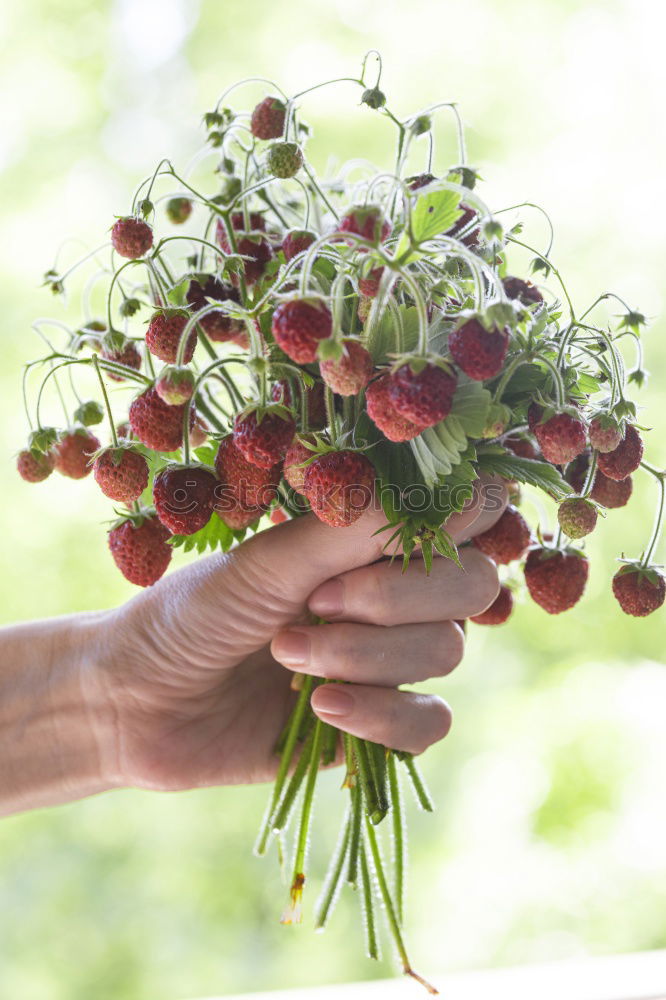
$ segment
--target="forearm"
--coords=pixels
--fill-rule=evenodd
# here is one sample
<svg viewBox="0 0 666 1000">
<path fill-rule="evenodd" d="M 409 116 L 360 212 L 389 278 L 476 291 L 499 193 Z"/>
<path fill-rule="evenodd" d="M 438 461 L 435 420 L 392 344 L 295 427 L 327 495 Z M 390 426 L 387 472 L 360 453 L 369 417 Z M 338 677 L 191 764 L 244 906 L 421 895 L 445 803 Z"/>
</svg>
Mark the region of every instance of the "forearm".
<svg viewBox="0 0 666 1000">
<path fill-rule="evenodd" d="M 98 680 L 96 665 L 105 636 L 105 615 L 94 613 L 71 616 L 0 629 L 0 815 L 61 803 L 99 792 L 113 785 L 113 715 L 104 698 L 104 689 Z"/>
</svg>

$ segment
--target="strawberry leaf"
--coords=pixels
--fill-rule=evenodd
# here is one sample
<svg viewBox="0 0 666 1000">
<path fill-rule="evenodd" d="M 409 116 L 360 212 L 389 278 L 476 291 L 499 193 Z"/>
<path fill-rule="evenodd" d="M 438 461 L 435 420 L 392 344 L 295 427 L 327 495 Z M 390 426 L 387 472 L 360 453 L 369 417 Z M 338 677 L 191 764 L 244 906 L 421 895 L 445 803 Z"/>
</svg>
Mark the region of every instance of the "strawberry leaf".
<svg viewBox="0 0 666 1000">
<path fill-rule="evenodd" d="M 226 552 L 242 533 L 235 532 L 224 523 L 217 514 L 213 514 L 206 526 L 199 531 L 189 536 L 174 535 L 170 540 L 170 544 L 175 547 L 181 548 L 186 552 L 196 549 L 200 554 L 207 550 L 221 549 Z"/>
<path fill-rule="evenodd" d="M 550 495 L 557 497 L 569 495 L 572 491 L 571 487 L 563 478 L 558 470 L 552 465 L 544 461 L 520 458 L 502 450 L 495 446 L 491 446 L 478 452 L 477 459 L 479 470 L 490 475 L 498 475 L 507 479 L 513 479 L 541 489 Z"/>
<path fill-rule="evenodd" d="M 461 196 L 459 192 L 447 189 L 440 189 L 427 191 L 417 199 L 411 218 L 411 230 L 414 243 L 418 245 L 450 230 L 462 215 L 462 211 L 458 207 Z M 408 249 L 410 245 L 409 233 L 405 232 L 400 240 L 396 253 L 398 257 Z"/>
</svg>

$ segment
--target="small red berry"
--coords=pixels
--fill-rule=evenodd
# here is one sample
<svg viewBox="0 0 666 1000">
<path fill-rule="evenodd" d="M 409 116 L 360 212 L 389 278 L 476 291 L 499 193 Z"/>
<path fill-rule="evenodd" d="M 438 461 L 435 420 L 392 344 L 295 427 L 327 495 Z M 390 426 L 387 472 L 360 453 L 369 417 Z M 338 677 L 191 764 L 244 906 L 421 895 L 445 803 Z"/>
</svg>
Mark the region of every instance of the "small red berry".
<svg viewBox="0 0 666 1000">
<path fill-rule="evenodd" d="M 373 362 L 370 354 L 364 346 L 357 340 L 348 339 L 343 342 L 343 354 L 339 359 L 320 362 L 320 370 L 323 380 L 335 393 L 345 396 L 357 395 L 366 387 L 373 373 Z"/>
<path fill-rule="evenodd" d="M 164 402 L 171 406 L 184 404 L 193 397 L 195 386 L 195 375 L 190 369 L 174 366 L 167 366 L 162 370 L 155 383 L 156 392 Z"/>
<path fill-rule="evenodd" d="M 81 479 L 89 475 L 92 470 L 91 456 L 100 449 L 101 444 L 96 436 L 85 430 L 77 430 L 64 434 L 54 448 L 56 470 L 63 475 L 73 479 Z"/>
<path fill-rule="evenodd" d="M 572 461 L 586 449 L 586 439 L 585 426 L 581 420 L 571 414 L 563 412 L 554 415 L 542 423 L 537 423 L 534 427 L 534 433 L 544 458 L 549 462 L 556 465 L 562 465 Z"/>
<path fill-rule="evenodd" d="M 213 509 L 217 479 L 211 470 L 203 467 L 167 466 L 155 478 L 153 486 L 153 498 L 157 516 L 172 534 L 191 535 L 204 528 L 210 519 Z"/>
<path fill-rule="evenodd" d="M 589 564 L 585 556 L 569 551 L 563 552 L 551 549 L 537 548 L 529 552 L 525 567 L 525 578 L 528 590 L 532 599 L 550 614 L 558 614 L 571 608 L 578 602 L 584 591 L 589 571 Z"/>
<path fill-rule="evenodd" d="M 626 614 L 635 617 L 644 617 L 652 613 L 664 604 L 666 597 L 666 581 L 661 573 L 655 567 L 644 567 L 637 564 L 629 564 L 621 568 L 615 575 L 612 582 L 612 590 L 622 609 Z"/>
<path fill-rule="evenodd" d="M 407 186 L 411 191 L 415 191 L 431 183 L 437 179 L 432 173 L 423 173 L 418 175 L 414 175 L 406 179 Z"/>
<path fill-rule="evenodd" d="M 119 351 L 113 351 L 102 347 L 100 356 L 106 360 L 111 361 L 137 371 L 141 370 L 142 360 L 141 353 L 133 341 L 127 340 L 124 347 Z M 114 381 L 121 382 L 125 381 L 125 377 L 117 373 L 113 373 L 107 369 L 105 369 L 106 376 Z"/>
<path fill-rule="evenodd" d="M 325 402 L 325 394 L 323 382 L 316 381 L 312 387 L 305 389 L 305 397 L 307 416 L 307 423 L 309 427 L 315 430 L 323 429 L 327 424 L 327 418 Z M 299 416 L 301 411 L 301 404 L 300 391 L 298 391 L 296 403 L 293 402 L 291 387 L 287 381 L 278 380 L 272 384 L 271 395 L 272 400 L 296 411 Z"/>
<path fill-rule="evenodd" d="M 366 407 L 368 415 L 377 427 L 390 441 L 399 442 L 410 440 L 421 434 L 425 427 L 407 419 L 398 413 L 389 395 L 391 375 L 385 373 L 369 384 L 366 390 Z"/>
<path fill-rule="evenodd" d="M 643 457 L 643 444 L 639 433 L 633 425 L 627 425 L 624 437 L 618 446 L 610 452 L 599 454 L 598 459 L 598 468 L 607 477 L 617 481 L 622 480 L 638 469 Z"/>
<path fill-rule="evenodd" d="M 217 502 L 215 508 L 218 514 L 226 520 L 228 507 L 232 509 L 239 507 L 247 510 L 256 508 L 267 509 L 275 499 L 282 472 L 281 463 L 278 462 L 268 469 L 262 468 L 253 463 L 248 462 L 235 444 L 231 435 L 227 435 L 220 442 L 215 461 L 215 469 L 221 485 L 217 491 Z"/>
<path fill-rule="evenodd" d="M 273 97 L 267 97 L 254 108 L 251 116 L 250 129 L 253 135 L 257 138 L 263 140 L 276 139 L 281 137 L 284 130 L 286 111 L 286 106 L 280 99 Z"/>
<path fill-rule="evenodd" d="M 318 343 L 332 335 L 332 319 L 330 311 L 322 302 L 316 301 L 294 299 L 283 303 L 276 308 L 272 320 L 272 333 L 279 347 L 294 361 L 299 364 L 313 363 L 316 359 Z"/>
<path fill-rule="evenodd" d="M 493 626 L 494 625 L 500 625 L 506 622 L 512 613 L 514 602 L 513 596 L 511 591 L 507 586 L 502 585 L 498 595 L 494 602 L 483 612 L 470 618 L 471 621 L 477 624 Z"/>
<path fill-rule="evenodd" d="M 612 419 L 605 417 L 596 417 L 590 421 L 588 430 L 591 447 L 601 453 L 606 453 L 614 451 L 622 441 L 622 431 Z"/>
<path fill-rule="evenodd" d="M 499 565 L 503 565 L 522 558 L 530 544 L 531 534 L 529 527 L 520 513 L 513 506 L 508 506 L 499 519 L 491 528 L 473 538 L 473 545 Z"/>
<path fill-rule="evenodd" d="M 117 502 L 129 504 L 138 499 L 146 488 L 149 477 L 149 466 L 144 456 L 134 450 L 123 447 L 111 447 L 101 452 L 96 458 L 93 467 L 94 478 L 105 496 Z"/>
<path fill-rule="evenodd" d="M 538 459 L 539 453 L 536 447 L 529 437 L 517 435 L 512 435 L 503 439 L 502 444 L 510 451 L 518 457 L 534 460 Z"/>
<path fill-rule="evenodd" d="M 232 285 L 221 281 L 213 275 L 201 275 L 197 278 L 191 280 L 186 293 L 186 300 L 195 313 L 209 306 L 208 298 L 220 301 L 228 300 L 238 303 L 240 299 L 239 292 Z M 245 334 L 245 328 L 242 321 L 229 317 L 223 310 L 214 310 L 207 313 L 197 320 L 199 324 L 210 339 L 215 342 L 227 342 L 235 339 L 240 335 Z"/>
<path fill-rule="evenodd" d="M 184 406 L 171 406 L 165 403 L 156 392 L 155 388 L 151 386 L 132 401 L 129 410 L 129 421 L 133 432 L 140 442 L 152 450 L 169 453 L 178 450 L 183 442 L 183 432 Z M 190 428 L 192 428 L 195 417 L 194 407 L 190 407 Z"/>
<path fill-rule="evenodd" d="M 151 318 L 146 334 L 146 343 L 151 353 L 161 360 L 169 364 L 176 364 L 179 346 L 183 332 L 188 322 L 188 316 L 180 312 L 169 312 L 157 311 Z M 192 360 L 197 342 L 196 328 L 192 327 L 187 337 L 182 360 L 186 364 Z"/>
<path fill-rule="evenodd" d="M 424 427 L 433 426 L 446 418 L 450 413 L 457 384 L 456 376 L 435 364 L 429 363 L 416 372 L 408 362 L 390 375 L 388 386 L 388 395 L 398 414 L 415 424 Z"/>
<path fill-rule="evenodd" d="M 312 449 L 307 447 L 304 441 L 314 442 L 314 438 L 309 435 L 302 437 L 295 437 L 285 454 L 283 474 L 289 485 L 299 494 L 305 495 L 304 481 L 307 467 L 304 463 L 314 458 L 315 453 Z"/>
<path fill-rule="evenodd" d="M 44 453 L 25 449 L 18 454 L 17 459 L 17 470 L 20 476 L 26 481 L 32 483 L 36 483 L 46 480 L 51 474 L 55 466 L 55 455 L 51 451 Z"/>
<path fill-rule="evenodd" d="M 519 299 L 523 305 L 539 304 L 543 302 L 543 297 L 539 291 L 531 282 L 515 277 L 507 277 L 502 281 L 504 290 L 508 298 L 512 300 Z"/>
<path fill-rule="evenodd" d="M 375 298 L 378 293 L 382 276 L 384 272 L 384 267 L 380 266 L 372 270 L 364 277 L 359 278 L 358 286 L 361 295 L 368 298 Z"/>
<path fill-rule="evenodd" d="M 120 256 L 130 259 L 137 259 L 144 256 L 153 245 L 153 230 L 145 221 L 131 217 L 125 217 L 116 221 L 111 231 L 111 240 L 114 248 Z"/>
<path fill-rule="evenodd" d="M 590 496 L 601 506 L 607 509 L 617 509 L 626 506 L 630 499 L 633 491 L 633 481 L 631 475 L 618 481 L 605 476 L 601 471 L 597 470 Z"/>
<path fill-rule="evenodd" d="M 257 410 L 253 410 L 243 415 L 237 415 L 234 422 L 233 437 L 234 443 L 247 461 L 264 469 L 269 469 L 282 460 L 295 434 L 295 422 L 292 417 L 279 412 L 267 410 L 260 417 Z"/>
<path fill-rule="evenodd" d="M 287 261 L 291 261 L 294 257 L 308 249 L 315 241 L 317 237 L 313 232 L 306 230 L 292 230 L 286 234 L 282 241 L 281 248 Z"/>
<path fill-rule="evenodd" d="M 337 452 L 331 452 L 318 456 L 307 467 L 304 479 L 305 494 L 313 511 L 319 519 L 330 526 L 339 527 L 349 526 L 360 517 L 372 502 L 374 491 L 375 469 L 365 456 L 356 452 L 345 450 Z"/>
<path fill-rule="evenodd" d="M 273 251 L 271 245 L 262 233 L 265 229 L 265 223 L 263 217 L 258 213 L 250 213 L 249 220 L 250 231 L 248 234 L 243 228 L 245 224 L 243 213 L 233 213 L 231 219 L 232 228 L 238 233 L 236 252 L 248 258 L 243 261 L 243 270 L 247 284 L 255 284 L 263 275 L 267 264 L 273 257 Z M 217 241 L 225 253 L 229 254 L 233 252 L 223 221 L 218 220 L 216 230 Z M 235 284 L 238 280 L 235 275 L 233 279 Z"/>
<path fill-rule="evenodd" d="M 266 511 L 262 508 L 243 509 L 240 506 L 217 514 L 226 525 L 233 530 L 240 531 L 245 529 L 256 522 Z"/>
<path fill-rule="evenodd" d="M 385 216 L 381 208 L 374 205 L 355 206 L 341 219 L 336 228 L 336 232 L 354 234 L 374 244 L 378 244 L 386 240 L 392 231 L 392 224 Z"/>
<path fill-rule="evenodd" d="M 108 543 L 115 564 L 128 581 L 139 586 L 147 587 L 157 582 L 168 568 L 173 552 L 172 546 L 166 543 L 171 534 L 166 527 L 162 525 L 155 515 L 150 514 L 137 520 L 128 519 L 112 528 L 108 536 Z"/>
<path fill-rule="evenodd" d="M 501 330 L 496 327 L 490 332 L 477 320 L 473 318 L 468 320 L 449 335 L 449 350 L 454 360 L 466 375 L 478 381 L 493 378 L 501 371 L 508 350 L 510 338 L 509 330 Z"/>
<path fill-rule="evenodd" d="M 463 244 L 470 248 L 476 247 L 479 239 L 479 231 L 478 227 L 469 232 L 469 227 L 478 217 L 478 213 L 472 207 L 461 202 L 458 206 L 462 214 L 456 222 L 446 233 L 446 235 L 460 239 Z"/>
</svg>

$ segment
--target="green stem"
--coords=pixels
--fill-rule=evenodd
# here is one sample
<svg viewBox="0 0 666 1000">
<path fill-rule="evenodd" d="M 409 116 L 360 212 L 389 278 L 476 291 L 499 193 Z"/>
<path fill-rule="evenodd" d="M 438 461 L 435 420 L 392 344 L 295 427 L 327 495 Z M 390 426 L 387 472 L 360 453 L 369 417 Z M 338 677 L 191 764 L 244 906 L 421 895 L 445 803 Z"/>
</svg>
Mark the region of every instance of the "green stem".
<svg viewBox="0 0 666 1000">
<path fill-rule="evenodd" d="M 666 473 L 655 469 L 647 463 L 642 462 L 641 467 L 656 479 L 659 484 L 659 503 L 652 535 L 646 551 L 641 560 L 642 566 L 648 566 L 658 543 L 662 529 L 664 512 L 666 500 Z"/>
<path fill-rule="evenodd" d="M 411 781 L 418 802 L 422 809 L 429 812 L 434 811 L 434 806 L 412 754 L 406 753 L 398 756 L 404 763 Z"/>
<path fill-rule="evenodd" d="M 372 886 L 365 846 L 361 841 L 360 851 L 361 887 L 361 905 L 364 918 L 364 923 L 366 935 L 366 948 L 368 957 L 377 960 L 381 957 L 376 930 Z"/>
<path fill-rule="evenodd" d="M 92 357 L 93 364 L 99 381 L 111 430 L 112 440 L 114 448 L 118 448 L 119 444 L 109 399 L 105 384 L 100 371 L 98 359 L 98 356 L 95 352 Z"/>
<path fill-rule="evenodd" d="M 293 805 L 308 768 L 311 756 L 312 745 L 314 736 L 314 725 L 305 740 L 295 769 L 288 784 L 272 823 L 273 832 L 285 829 L 288 822 Z"/>
<path fill-rule="evenodd" d="M 362 848 L 361 837 L 361 827 L 363 812 L 363 799 L 360 786 L 356 784 L 350 788 L 350 797 L 352 818 L 348 868 L 346 879 L 349 884 L 356 888 L 358 876 L 358 865 L 359 853 Z"/>
<path fill-rule="evenodd" d="M 317 718 L 314 730 L 307 778 L 300 820 L 294 864 L 291 889 L 292 903 L 294 907 L 299 903 L 302 895 L 302 890 L 305 880 L 305 875 L 304 871 L 308 838 L 314 795 L 314 791 L 319 769 L 322 745 L 323 723 L 321 719 Z"/>
<path fill-rule="evenodd" d="M 387 765 L 391 801 L 394 857 L 393 862 L 395 890 L 394 895 L 398 920 L 402 926 L 404 918 L 404 898 L 405 864 L 406 857 L 404 819 L 400 787 L 397 770 L 395 755 L 389 751 Z"/>
<path fill-rule="evenodd" d="M 325 927 L 326 923 L 332 912 L 342 880 L 342 874 L 351 836 L 351 813 L 349 809 L 343 822 L 343 826 L 336 851 L 332 858 L 324 888 L 315 908 L 315 930 L 321 930 Z"/>
</svg>

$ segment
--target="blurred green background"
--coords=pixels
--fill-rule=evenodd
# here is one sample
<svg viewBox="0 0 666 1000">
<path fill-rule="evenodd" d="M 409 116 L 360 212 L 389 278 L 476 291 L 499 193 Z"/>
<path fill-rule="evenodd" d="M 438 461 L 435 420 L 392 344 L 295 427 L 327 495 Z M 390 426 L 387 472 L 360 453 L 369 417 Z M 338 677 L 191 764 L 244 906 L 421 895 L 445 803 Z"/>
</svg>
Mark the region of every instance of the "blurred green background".
<svg viewBox="0 0 666 1000">
<path fill-rule="evenodd" d="M 246 75 L 269 75 L 291 92 L 328 77 L 355 73 L 366 48 L 381 48 L 385 62 L 384 87 L 398 115 L 438 100 L 458 99 L 469 127 L 470 156 L 486 180 L 480 191 L 495 209 L 528 199 L 546 205 L 556 225 L 555 262 L 563 269 L 578 304 L 611 287 L 656 320 L 644 339 L 653 379 L 644 394 L 652 460 L 665 463 L 663 395 L 666 355 L 662 292 L 666 263 L 662 185 L 666 164 L 662 101 L 666 80 L 659 7 L 648 0 L 465 1 L 332 0 L 328 3 L 203 0 L 28 0 L 5 9 L 0 26 L 1 281 L 3 360 L 0 372 L 0 454 L 3 524 L 0 618 L 3 622 L 114 605 L 132 595 L 107 555 L 103 522 L 110 516 L 93 483 L 55 479 L 33 488 L 16 478 L 12 462 L 26 435 L 20 400 L 20 366 L 39 352 L 30 324 L 37 315 L 67 316 L 67 307 L 38 285 L 63 238 L 77 235 L 92 247 L 103 240 L 114 215 L 127 211 L 132 187 L 165 153 L 184 165 L 197 148 L 199 118 L 225 86 Z M 525 602 L 505 630 L 474 630 L 465 664 L 452 678 L 427 685 L 451 700 L 456 714 L 452 735 L 423 758 L 423 768 L 440 808 L 434 816 L 413 813 L 408 933 L 416 966 L 424 971 L 532 961 L 589 953 L 666 947 L 666 853 L 663 613 L 641 623 L 621 616 L 608 590 L 616 556 L 639 552 L 648 531 L 655 494 L 646 480 L 629 511 L 612 512 L 589 545 L 593 567 L 587 598 L 574 611 L 554 620 Z M 0 995 L 28 1000 L 176 998 L 336 982 L 391 974 L 391 962 L 373 965 L 362 954 L 355 900 L 344 895 L 330 930 L 322 935 L 277 924 L 285 895 L 274 859 L 257 861 L 250 851 L 268 790 L 262 787 L 161 795 L 128 791 L 0 822 Z M 314 164 L 360 155 L 386 162 L 392 136 L 387 123 L 359 104 L 355 89 L 343 85 L 305 99 L 302 114 L 317 127 Z M 318 798 L 309 904 L 337 830 L 337 775 L 328 774 Z M 457 159 L 452 124 L 441 119 L 436 165 L 440 171 Z M 525 214 L 528 235 L 543 246 L 544 223 Z M 249 108 L 263 93 L 261 86 L 243 94 Z"/>
</svg>

